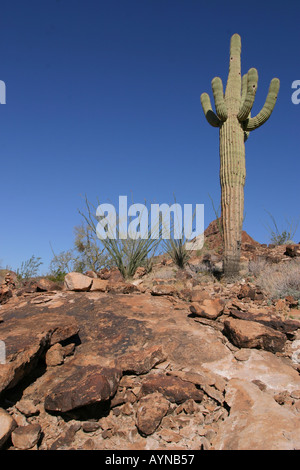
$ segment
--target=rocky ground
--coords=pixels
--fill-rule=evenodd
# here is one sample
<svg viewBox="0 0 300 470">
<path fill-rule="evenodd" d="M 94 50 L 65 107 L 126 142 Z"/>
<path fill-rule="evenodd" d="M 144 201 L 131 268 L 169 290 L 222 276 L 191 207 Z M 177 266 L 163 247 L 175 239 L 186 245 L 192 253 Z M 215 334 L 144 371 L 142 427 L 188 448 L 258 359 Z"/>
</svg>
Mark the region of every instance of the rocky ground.
<svg viewBox="0 0 300 470">
<path fill-rule="evenodd" d="M 0 339 L 6 347 L 6 362 L 0 365 L 0 448 L 5 449 L 82 449 L 91 450 L 118 449 L 135 450 L 180 449 L 185 450 L 300 449 L 300 312 L 297 301 L 290 296 L 282 299 L 270 299 L 246 272 L 249 260 L 263 257 L 275 263 L 289 263 L 299 256 L 299 244 L 288 247 L 267 247 L 254 242 L 247 234 L 243 234 L 243 249 L 244 277 L 234 283 L 228 283 L 211 274 L 214 269 L 217 274 L 221 254 L 216 247 L 217 231 L 210 227 L 206 254 L 194 253 L 187 270 L 179 270 L 168 260 L 160 258 L 149 275 L 139 268 L 134 280 L 125 283 L 117 270 L 104 270 L 100 273 L 68 274 L 63 285 L 57 285 L 47 279 L 35 280 L 22 287 L 17 286 L 13 273 L 7 273 L 0 288 Z"/>
</svg>

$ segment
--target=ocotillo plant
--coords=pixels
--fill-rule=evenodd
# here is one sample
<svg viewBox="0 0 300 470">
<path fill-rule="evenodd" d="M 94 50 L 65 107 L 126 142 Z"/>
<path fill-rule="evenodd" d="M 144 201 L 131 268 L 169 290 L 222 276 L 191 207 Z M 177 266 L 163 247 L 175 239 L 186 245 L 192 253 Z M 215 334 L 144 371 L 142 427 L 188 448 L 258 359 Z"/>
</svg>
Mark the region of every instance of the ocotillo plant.
<svg viewBox="0 0 300 470">
<path fill-rule="evenodd" d="M 225 94 L 223 92 L 222 78 L 216 77 L 212 80 L 212 88 L 215 104 L 215 113 L 212 109 L 210 98 L 206 92 L 201 95 L 201 103 L 208 122 L 214 127 L 219 127 L 220 154 L 221 215 L 224 247 L 223 268 L 225 277 L 234 277 L 239 274 L 240 266 L 241 237 L 243 220 L 244 204 L 244 188 L 246 172 L 245 163 L 245 144 L 250 132 L 264 124 L 270 116 L 274 108 L 279 90 L 279 79 L 275 78 L 271 81 L 266 101 L 262 109 L 255 117 L 251 117 L 251 111 L 254 101 L 257 88 L 258 74 L 256 68 L 252 68 L 241 78 L 241 39 L 238 34 L 234 34 L 231 39 L 229 72 Z"/>
</svg>

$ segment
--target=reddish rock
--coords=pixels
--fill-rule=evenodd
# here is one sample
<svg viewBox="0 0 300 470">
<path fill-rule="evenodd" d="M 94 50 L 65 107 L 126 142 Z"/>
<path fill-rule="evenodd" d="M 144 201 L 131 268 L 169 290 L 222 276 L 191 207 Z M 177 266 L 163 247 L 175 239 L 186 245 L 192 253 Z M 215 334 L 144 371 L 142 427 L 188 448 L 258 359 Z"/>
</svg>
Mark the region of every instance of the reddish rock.
<svg viewBox="0 0 300 470">
<path fill-rule="evenodd" d="M 193 302 L 190 307 L 190 311 L 195 315 L 209 319 L 214 320 L 219 317 L 222 313 L 224 309 L 224 302 L 220 299 L 205 299 L 201 302 Z"/>
<path fill-rule="evenodd" d="M 133 277 L 133 279 L 140 279 L 146 275 L 147 273 L 147 271 L 145 267 L 141 266 L 137 268 Z"/>
<path fill-rule="evenodd" d="M 180 291 L 179 296 L 182 299 L 192 302 L 201 302 L 205 300 L 210 298 L 210 294 L 207 292 L 202 290 L 194 289 L 184 289 Z"/>
<path fill-rule="evenodd" d="M 6 285 L 2 285 L 1 287 L 0 285 L 0 304 L 4 304 L 5 303 L 11 298 L 13 294 L 11 289 Z"/>
<path fill-rule="evenodd" d="M 93 279 L 90 291 L 95 291 L 106 292 L 108 289 L 108 285 L 109 281 L 107 280 L 102 279 L 98 278 L 94 278 L 96 279 Z"/>
<path fill-rule="evenodd" d="M 110 269 L 106 268 L 102 268 L 97 274 L 97 276 L 101 279 L 108 280 L 112 282 L 124 282 L 124 278 L 119 270 L 120 269 L 114 268 Z"/>
<path fill-rule="evenodd" d="M 85 275 L 94 279 L 98 278 L 97 277 L 97 273 L 93 271 L 89 270 L 90 271 L 86 271 Z"/>
<path fill-rule="evenodd" d="M 151 291 L 152 296 L 153 295 L 158 296 L 165 295 L 172 296 L 176 293 L 176 289 L 171 285 L 154 285 Z"/>
<path fill-rule="evenodd" d="M 47 278 L 43 278 L 36 281 L 36 291 L 39 292 L 50 291 L 54 291 L 61 290 L 61 286 Z"/>
<path fill-rule="evenodd" d="M 194 384 L 180 379 L 180 378 L 173 376 L 168 376 L 161 374 L 154 374 L 149 376 L 143 381 L 141 389 L 141 395 L 145 395 L 156 392 L 159 392 L 165 396 L 170 402 L 179 404 L 184 402 L 189 399 L 193 399 L 195 401 L 202 401 L 203 396 L 203 392 L 197 388 Z"/>
<path fill-rule="evenodd" d="M 35 424 L 31 424 L 24 426 L 19 426 L 13 431 L 11 436 L 13 445 L 18 449 L 23 450 L 27 450 L 31 449 L 38 443 L 41 433 L 41 426 L 37 423 Z"/>
<path fill-rule="evenodd" d="M 221 425 L 213 442 L 215 450 L 292 450 L 300 448 L 300 437 L 299 433 L 300 421 L 300 417 L 296 415 L 291 411 L 279 405 L 270 394 L 262 391 L 255 384 L 239 379 L 232 379 L 229 383 L 226 392 L 225 399 L 230 409 L 229 415 Z"/>
<path fill-rule="evenodd" d="M 16 407 L 24 416 L 29 417 L 39 414 L 39 412 L 40 412 L 38 408 L 35 404 L 33 400 L 27 398 L 26 400 L 26 398 L 16 403 Z"/>
<path fill-rule="evenodd" d="M 8 412 L 1 408 L 0 409 L 0 450 L 10 436 L 13 430 L 16 428 L 17 424 L 13 418 Z"/>
<path fill-rule="evenodd" d="M 122 281 L 123 282 L 116 281 L 112 281 L 109 279 L 107 287 L 107 291 L 109 292 L 121 294 L 129 294 L 133 292 L 137 292 L 138 290 L 136 286 L 134 284 Z"/>
<path fill-rule="evenodd" d="M 147 373 L 156 365 L 166 360 L 167 357 L 163 350 L 161 346 L 152 346 L 154 347 L 147 348 L 141 351 L 134 351 L 128 354 L 124 355 L 120 357 L 115 361 L 117 367 L 123 371 L 123 373 L 129 373 L 138 375 Z"/>
<path fill-rule="evenodd" d="M 47 352 L 45 357 L 46 365 L 49 366 L 55 366 L 63 364 L 65 355 L 63 346 L 59 343 L 57 343 L 51 347 Z"/>
<path fill-rule="evenodd" d="M 265 313 L 260 311 L 256 313 L 248 312 L 244 312 L 234 309 L 230 309 L 230 315 L 235 318 L 242 320 L 252 321 L 260 323 L 266 326 L 274 329 L 289 336 L 289 337 L 293 337 L 293 336 L 298 329 L 300 329 L 300 321 L 288 319 L 284 321 L 268 312 Z"/>
<path fill-rule="evenodd" d="M 230 318 L 224 322 L 224 333 L 235 346 L 242 348 L 252 348 L 263 349 L 275 353 L 283 350 L 287 338 L 285 335 L 273 329 L 256 322 Z"/>
<path fill-rule="evenodd" d="M 245 284 L 241 286 L 240 291 L 237 296 L 240 299 L 248 298 L 252 300 L 255 300 L 255 296 L 256 292 L 254 288 L 247 284 Z"/>
<path fill-rule="evenodd" d="M 72 444 L 74 440 L 76 432 L 81 428 L 80 424 L 76 423 L 77 424 L 72 424 L 69 426 L 67 428 L 52 444 L 50 448 L 50 450 L 68 450 L 72 448 Z"/>
<path fill-rule="evenodd" d="M 140 432 L 144 435 L 151 435 L 157 429 L 160 424 L 162 419 L 167 413 L 170 405 L 169 402 L 161 393 L 156 392 L 147 395 L 147 396 L 140 399 L 138 406 L 136 418 L 136 425 Z"/>
<path fill-rule="evenodd" d="M 75 291 L 88 291 L 90 288 L 92 284 L 92 278 L 91 278 L 80 273 L 74 272 L 70 272 L 72 273 L 68 273 L 65 277 L 65 285 L 68 290 Z"/>
<path fill-rule="evenodd" d="M 120 369 L 95 366 L 85 366 L 74 367 L 72 373 L 64 380 L 55 386 L 46 397 L 45 402 L 45 410 L 65 412 L 94 403 L 108 400 L 116 392 L 119 381 L 121 377 L 121 373 Z"/>
<path fill-rule="evenodd" d="M 220 231 L 220 221 L 214 220 L 209 225 L 204 232 L 205 244 L 209 250 L 214 250 L 221 252 L 222 250 L 223 243 L 222 238 Z M 252 238 L 244 231 L 242 231 L 242 235 L 241 239 L 242 245 L 242 249 L 246 245 L 248 251 L 250 245 L 256 247 L 261 245 Z"/>
<path fill-rule="evenodd" d="M 287 245 L 285 250 L 284 255 L 288 256 L 292 258 L 299 257 L 300 255 L 300 247 L 299 243 L 298 245 L 294 244 L 296 245 Z"/>
<path fill-rule="evenodd" d="M 0 339 L 5 342 L 6 348 L 6 363 L 0 366 L 0 392 L 6 389 L 14 386 L 26 375 L 31 372 L 39 360 L 51 345 L 67 339 L 77 334 L 79 330 L 78 324 L 76 320 L 70 316 L 63 315 L 57 314 L 40 314 L 24 317 L 21 322 L 18 318 L 8 319 L 0 325 Z"/>
</svg>

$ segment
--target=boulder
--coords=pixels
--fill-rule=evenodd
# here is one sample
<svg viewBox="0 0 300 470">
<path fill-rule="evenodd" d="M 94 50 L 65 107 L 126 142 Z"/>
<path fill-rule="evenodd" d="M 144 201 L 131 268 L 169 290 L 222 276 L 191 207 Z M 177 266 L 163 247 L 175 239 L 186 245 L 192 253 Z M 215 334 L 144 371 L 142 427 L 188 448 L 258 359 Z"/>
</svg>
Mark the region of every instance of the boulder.
<svg viewBox="0 0 300 470">
<path fill-rule="evenodd" d="M 169 376 L 161 374 L 154 374 L 150 375 L 143 381 L 141 389 L 141 395 L 147 395 L 155 392 L 159 392 L 165 396 L 170 402 L 179 404 L 184 402 L 189 399 L 192 399 L 197 402 L 201 402 L 203 398 L 203 392 L 196 387 L 193 383 L 185 381 L 175 376 Z"/>
<path fill-rule="evenodd" d="M 39 292 L 50 291 L 54 291 L 61 290 L 61 286 L 54 282 L 49 279 L 45 278 L 42 278 L 37 281 L 36 282 L 36 291 Z"/>
<path fill-rule="evenodd" d="M 75 291 L 88 291 L 90 288 L 92 284 L 93 280 L 91 277 L 75 272 L 70 272 L 72 273 L 68 273 L 65 277 L 65 285 L 68 290 Z"/>
<path fill-rule="evenodd" d="M 201 302 L 193 302 L 190 306 L 190 310 L 194 315 L 209 319 L 214 320 L 219 317 L 222 313 L 224 309 L 224 302 L 220 299 L 205 299 Z"/>
<path fill-rule="evenodd" d="M 81 407 L 96 403 L 105 401 L 112 397 L 116 392 L 121 375 L 121 369 L 103 367 L 90 365 L 91 366 L 78 366 L 73 368 L 70 375 L 53 387 L 45 398 L 45 409 L 51 411 L 66 412 Z"/>
<path fill-rule="evenodd" d="M 162 419 L 167 413 L 169 409 L 170 403 L 161 393 L 156 392 L 147 395 L 140 400 L 138 405 L 136 419 L 136 425 L 140 432 L 144 435 L 151 435 L 157 429 L 160 424 Z"/>
<path fill-rule="evenodd" d="M 224 333 L 234 345 L 240 348 L 252 348 L 263 349 L 274 353 L 282 351 L 287 340 L 286 336 L 282 333 L 257 322 L 241 320 L 233 318 L 230 318 L 224 322 Z"/>
<path fill-rule="evenodd" d="M 249 311 L 245 312 L 235 309 L 230 309 L 230 316 L 237 319 L 257 322 L 287 335 L 287 337 L 291 338 L 295 335 L 297 330 L 300 329 L 300 320 L 295 320 L 287 319 L 283 320 L 274 315 L 271 314 L 268 310 L 264 311 L 253 312 Z"/>
<path fill-rule="evenodd" d="M 109 281 L 107 280 L 102 279 L 98 278 L 94 278 L 96 279 L 93 279 L 90 291 L 95 291 L 106 292 L 108 288 L 108 285 Z"/>
</svg>

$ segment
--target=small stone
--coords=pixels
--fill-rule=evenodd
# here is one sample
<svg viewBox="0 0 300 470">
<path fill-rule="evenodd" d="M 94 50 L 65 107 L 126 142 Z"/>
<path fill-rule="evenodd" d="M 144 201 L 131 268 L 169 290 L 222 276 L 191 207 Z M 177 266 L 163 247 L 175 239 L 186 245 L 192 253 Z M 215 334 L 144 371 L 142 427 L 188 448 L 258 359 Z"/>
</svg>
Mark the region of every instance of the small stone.
<svg viewBox="0 0 300 470">
<path fill-rule="evenodd" d="M 63 346 L 59 343 L 57 343 L 54 345 L 47 351 L 45 359 L 47 367 L 52 367 L 63 364 L 64 362 L 64 357 L 65 355 Z"/>
<path fill-rule="evenodd" d="M 92 432 L 98 431 L 97 430 L 101 427 L 100 426 L 98 422 L 91 421 L 87 421 L 82 424 L 82 430 L 87 433 Z"/>
<path fill-rule="evenodd" d="M 123 415 L 129 416 L 133 414 L 133 406 L 129 403 L 128 402 L 126 403 L 121 407 L 121 411 Z"/>
<path fill-rule="evenodd" d="M 8 413 L 4 409 L 0 408 L 0 450 L 9 437 L 14 429 L 15 429 L 17 425 L 13 417 Z"/>
<path fill-rule="evenodd" d="M 240 349 L 242 350 L 238 350 L 234 355 L 235 359 L 239 361 L 246 361 L 250 358 L 251 352 L 251 350 L 249 349 Z"/>
<path fill-rule="evenodd" d="M 167 429 L 162 429 L 159 433 L 160 437 L 165 441 L 167 442 L 171 442 L 178 443 L 182 438 L 182 436 L 177 432 Z"/>
<path fill-rule="evenodd" d="M 17 428 L 11 434 L 13 446 L 21 450 L 27 450 L 32 448 L 38 443 L 41 433 L 41 425 L 37 424 L 30 424 L 26 426 L 22 426 Z"/>
<path fill-rule="evenodd" d="M 300 390 L 295 390 L 291 392 L 290 396 L 295 399 L 300 400 Z"/>
<path fill-rule="evenodd" d="M 40 411 L 37 405 L 34 404 L 33 400 L 29 399 L 22 399 L 22 400 L 16 403 L 16 407 L 21 413 L 27 417 L 29 417 L 40 413 Z"/>
<path fill-rule="evenodd" d="M 174 286 L 170 285 L 156 285 L 155 287 L 154 285 L 151 291 L 151 294 L 155 296 L 162 296 L 164 295 L 169 296 L 173 296 L 176 292 Z"/>
</svg>

